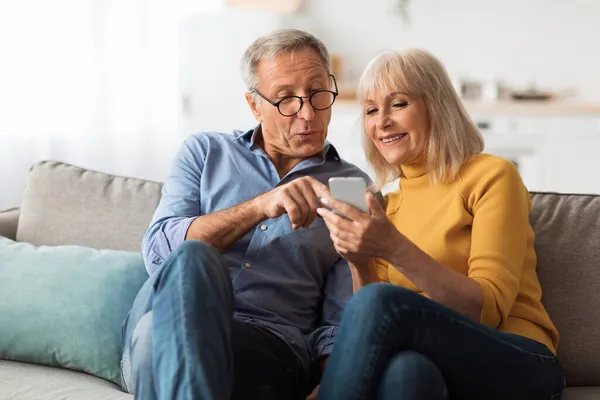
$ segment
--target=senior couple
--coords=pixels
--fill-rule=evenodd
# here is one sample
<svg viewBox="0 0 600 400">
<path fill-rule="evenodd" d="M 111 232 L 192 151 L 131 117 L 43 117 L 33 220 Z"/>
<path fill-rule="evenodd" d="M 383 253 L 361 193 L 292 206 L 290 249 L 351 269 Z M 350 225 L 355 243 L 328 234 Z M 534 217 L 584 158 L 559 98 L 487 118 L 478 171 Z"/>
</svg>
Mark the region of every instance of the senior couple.
<svg viewBox="0 0 600 400">
<path fill-rule="evenodd" d="M 533 231 L 529 223 L 530 198 L 517 170 L 509 161 L 482 153 L 483 140 L 457 95 L 442 64 L 429 52 L 414 49 L 380 54 L 369 63 L 361 77 L 358 92 L 362 110 L 363 147 L 376 175 L 374 184 L 363 171 L 343 160 L 326 138 L 333 105 L 338 92 L 327 49 L 319 39 L 301 30 L 280 30 L 255 40 L 245 52 L 240 66 L 248 89 L 245 98 L 258 124 L 255 128 L 230 134 L 202 133 L 188 137 L 177 155 L 163 189 L 162 198 L 143 241 L 143 252 L 149 276 L 123 325 L 123 387 L 140 399 L 326 399 L 559 399 L 565 381 L 556 355 L 558 333 L 541 303 Z M 329 177 L 363 177 L 373 188 L 366 196 L 368 214 L 332 198 L 327 185 Z M 399 186 L 379 201 L 381 186 L 399 178 Z"/>
</svg>

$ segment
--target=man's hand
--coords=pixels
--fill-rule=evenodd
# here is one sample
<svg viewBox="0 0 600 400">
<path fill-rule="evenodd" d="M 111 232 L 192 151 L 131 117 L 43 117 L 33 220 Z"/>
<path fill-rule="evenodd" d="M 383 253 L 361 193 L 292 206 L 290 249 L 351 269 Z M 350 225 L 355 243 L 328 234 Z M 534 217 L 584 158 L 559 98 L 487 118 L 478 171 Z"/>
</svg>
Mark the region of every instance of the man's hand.
<svg viewBox="0 0 600 400">
<path fill-rule="evenodd" d="M 256 199 L 258 200 L 262 211 L 267 218 L 277 218 L 284 214 L 288 215 L 293 229 L 295 230 L 301 227 L 305 228 L 311 225 L 317 215 L 317 210 L 320 206 L 319 197 L 331 197 L 327 186 L 311 177 L 302 177 L 292 181 L 260 196 Z"/>
</svg>

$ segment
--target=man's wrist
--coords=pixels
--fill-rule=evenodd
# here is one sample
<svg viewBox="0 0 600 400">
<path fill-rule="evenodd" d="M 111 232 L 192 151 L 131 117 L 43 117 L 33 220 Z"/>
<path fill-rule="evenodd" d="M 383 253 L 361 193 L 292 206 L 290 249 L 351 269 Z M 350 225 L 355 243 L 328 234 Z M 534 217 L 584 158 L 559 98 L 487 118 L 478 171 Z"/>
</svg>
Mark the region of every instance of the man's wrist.
<svg viewBox="0 0 600 400">
<path fill-rule="evenodd" d="M 268 219 L 268 217 L 264 210 L 264 201 L 265 201 L 264 197 L 268 194 L 264 193 L 257 196 L 250 200 L 249 201 L 249 208 L 251 213 L 258 222 Z"/>
</svg>

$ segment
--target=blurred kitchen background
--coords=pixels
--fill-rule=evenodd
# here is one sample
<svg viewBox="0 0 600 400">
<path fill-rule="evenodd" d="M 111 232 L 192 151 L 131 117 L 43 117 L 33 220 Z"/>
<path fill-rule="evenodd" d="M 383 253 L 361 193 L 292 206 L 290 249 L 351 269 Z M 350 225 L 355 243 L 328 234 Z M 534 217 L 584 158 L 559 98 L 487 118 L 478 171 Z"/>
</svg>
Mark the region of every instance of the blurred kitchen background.
<svg viewBox="0 0 600 400">
<path fill-rule="evenodd" d="M 529 189 L 600 194 L 600 0 L 549 1 L 545 0 L 59 0 L 0 0 L 0 209 L 18 205 L 30 165 L 39 160 L 54 159 L 105 172 L 162 181 L 166 178 L 171 160 L 186 136 L 197 131 L 250 129 L 255 123 L 246 105 L 238 64 L 245 47 L 257 36 L 278 28 L 291 27 L 308 30 L 323 40 L 332 53 L 341 94 L 335 106 L 329 136 L 344 158 L 371 173 L 360 147 L 359 107 L 354 98 L 354 87 L 363 68 L 372 57 L 382 50 L 424 46 L 444 62 L 473 119 L 484 133 L 487 151 L 515 161 Z"/>
</svg>

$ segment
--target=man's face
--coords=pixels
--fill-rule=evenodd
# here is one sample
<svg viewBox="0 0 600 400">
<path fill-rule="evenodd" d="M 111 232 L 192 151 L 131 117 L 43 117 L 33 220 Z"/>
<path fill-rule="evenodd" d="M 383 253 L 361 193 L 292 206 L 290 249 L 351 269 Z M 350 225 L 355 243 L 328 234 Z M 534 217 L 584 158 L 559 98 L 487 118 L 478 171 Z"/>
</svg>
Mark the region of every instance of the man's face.
<svg viewBox="0 0 600 400">
<path fill-rule="evenodd" d="M 297 114 L 290 117 L 281 115 L 276 107 L 260 97 L 257 103 L 252 95 L 247 93 L 247 100 L 257 121 L 261 123 L 265 149 L 269 153 L 273 152 L 287 157 L 302 158 L 309 157 L 321 151 L 327 135 L 327 131 L 331 116 L 331 108 L 324 110 L 315 110 L 310 104 L 307 97 L 303 99 L 303 106 Z M 257 73 L 260 82 L 257 90 L 275 103 L 287 96 L 309 96 L 317 90 L 332 90 L 333 83 L 318 54 L 313 49 L 304 49 L 291 53 L 284 54 L 271 60 L 262 61 L 258 66 Z"/>
</svg>

